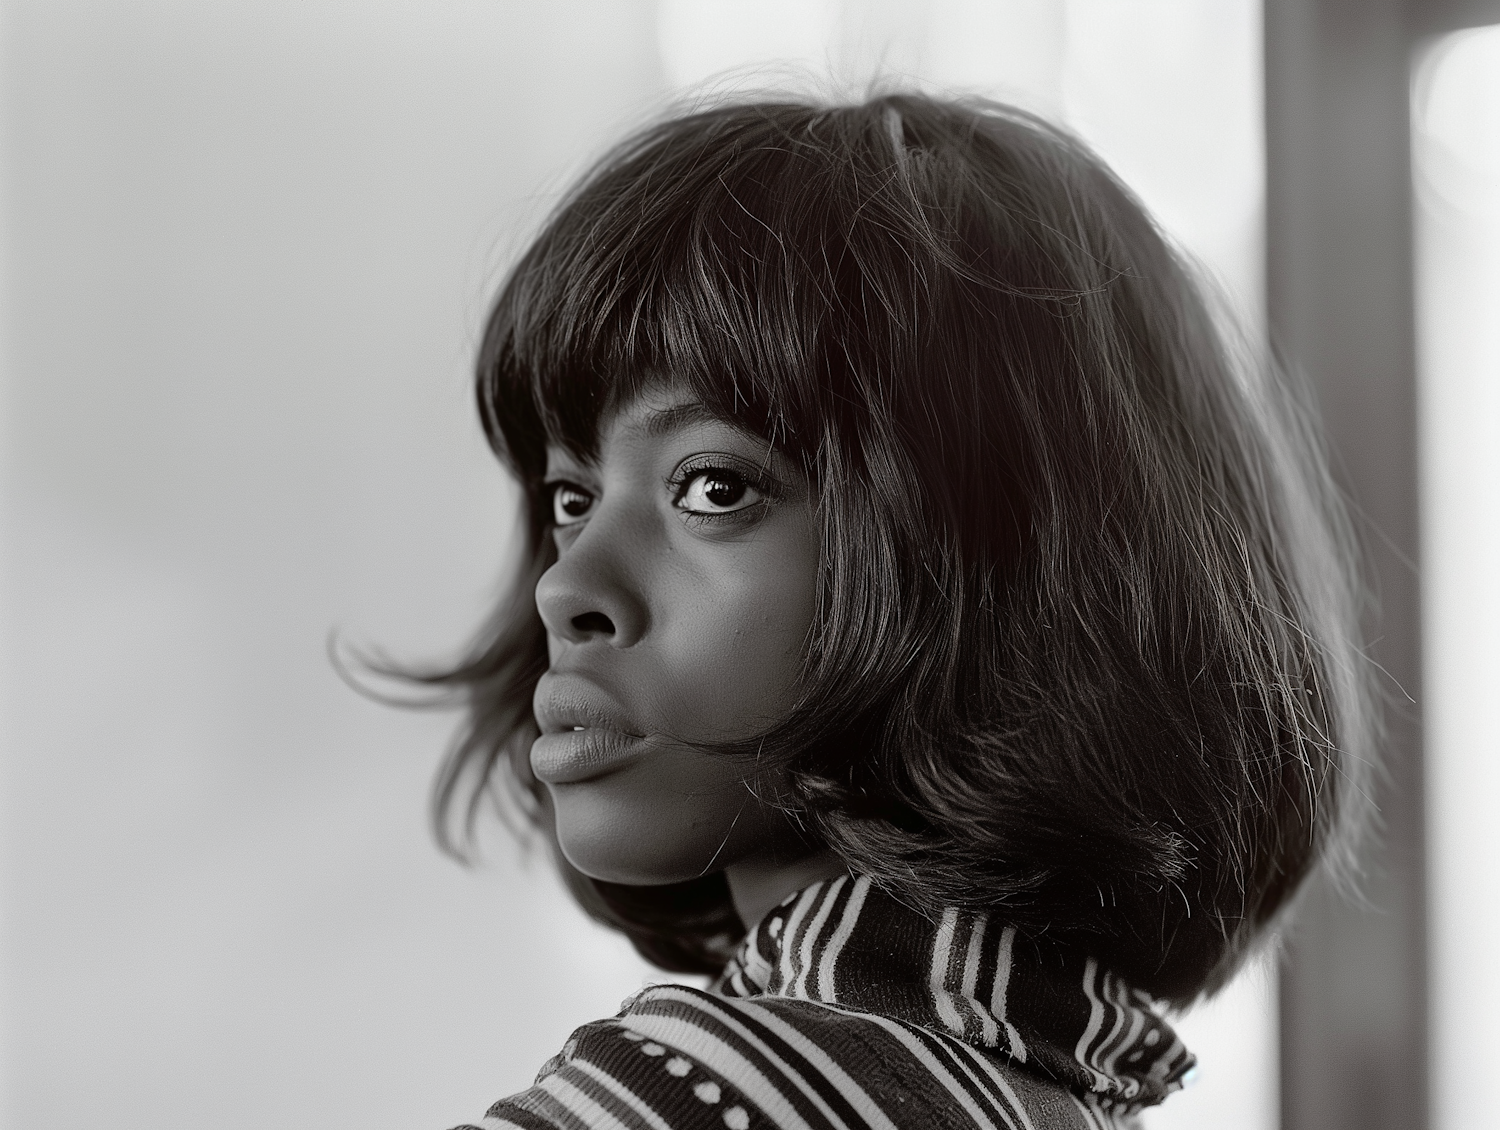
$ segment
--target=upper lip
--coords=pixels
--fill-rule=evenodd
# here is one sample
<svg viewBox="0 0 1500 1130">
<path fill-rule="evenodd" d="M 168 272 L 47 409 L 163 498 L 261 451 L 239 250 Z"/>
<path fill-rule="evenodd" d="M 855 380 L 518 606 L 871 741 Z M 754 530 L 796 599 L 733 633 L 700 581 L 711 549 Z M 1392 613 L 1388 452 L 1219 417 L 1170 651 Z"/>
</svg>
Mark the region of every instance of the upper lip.
<svg viewBox="0 0 1500 1130">
<path fill-rule="evenodd" d="M 549 672 L 541 678 L 533 704 L 536 721 L 542 733 L 549 734 L 582 728 L 611 730 L 639 737 L 641 733 L 612 699 L 595 685 L 580 677 Z"/>
</svg>

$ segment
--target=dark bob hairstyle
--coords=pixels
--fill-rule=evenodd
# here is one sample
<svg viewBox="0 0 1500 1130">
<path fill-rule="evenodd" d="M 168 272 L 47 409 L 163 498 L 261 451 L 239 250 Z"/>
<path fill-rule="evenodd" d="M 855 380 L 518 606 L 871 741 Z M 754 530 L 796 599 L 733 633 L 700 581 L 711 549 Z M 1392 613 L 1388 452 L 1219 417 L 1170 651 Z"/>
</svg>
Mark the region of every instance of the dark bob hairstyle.
<svg viewBox="0 0 1500 1130">
<path fill-rule="evenodd" d="M 550 833 L 548 796 L 529 771 L 533 691 L 547 652 L 531 590 L 554 556 L 541 480 L 548 441 L 588 456 L 602 412 L 652 381 L 679 381 L 717 415 L 764 436 L 809 475 L 822 533 L 816 612 L 793 710 L 777 727 L 724 754 L 754 753 L 781 803 L 857 872 L 927 913 L 951 905 L 990 911 L 1035 937 L 1092 954 L 1150 994 L 1180 1004 L 1221 986 L 1315 865 L 1340 853 L 1361 814 L 1372 735 L 1371 692 L 1356 636 L 1358 588 L 1347 526 L 1304 402 L 1275 370 L 1222 332 L 1203 290 L 1137 201 L 1084 145 L 1048 123 L 1003 105 L 896 93 L 836 107 L 788 99 L 720 105 L 648 127 L 608 154 L 567 197 L 502 285 L 478 355 L 478 406 L 493 449 L 525 489 L 524 565 L 467 660 L 428 680 L 462 694 L 469 718 L 438 778 L 434 804 L 445 845 L 461 844 L 488 786 L 502 779 L 529 820 Z M 666 969 L 715 971 L 742 932 L 721 874 L 657 889 L 593 882 L 558 859 L 584 907 Z"/>
</svg>

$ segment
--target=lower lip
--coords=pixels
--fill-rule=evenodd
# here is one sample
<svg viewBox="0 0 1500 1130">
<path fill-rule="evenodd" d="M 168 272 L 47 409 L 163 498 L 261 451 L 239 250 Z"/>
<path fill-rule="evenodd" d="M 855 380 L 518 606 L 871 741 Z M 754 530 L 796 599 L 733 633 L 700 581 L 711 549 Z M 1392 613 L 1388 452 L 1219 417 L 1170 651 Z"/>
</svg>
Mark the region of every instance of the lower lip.
<svg viewBox="0 0 1500 1130">
<path fill-rule="evenodd" d="M 587 728 L 540 735 L 533 743 L 530 754 L 531 769 L 539 780 L 549 784 L 578 783 L 606 774 L 624 766 L 638 756 L 643 746 L 643 738 L 614 730 L 599 728 Z"/>
</svg>

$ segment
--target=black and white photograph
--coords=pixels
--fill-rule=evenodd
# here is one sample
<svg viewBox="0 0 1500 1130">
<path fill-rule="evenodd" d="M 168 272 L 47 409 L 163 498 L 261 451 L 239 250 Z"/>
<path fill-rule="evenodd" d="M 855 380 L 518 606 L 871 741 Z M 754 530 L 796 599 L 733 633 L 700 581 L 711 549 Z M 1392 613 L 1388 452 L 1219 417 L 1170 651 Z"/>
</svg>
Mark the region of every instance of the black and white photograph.
<svg viewBox="0 0 1500 1130">
<path fill-rule="evenodd" d="M 1490 1083 L 1500 1051 L 1500 569 L 1500 0 L 0 0 L 0 1130 L 322 1130 L 1500 1130 Z"/>
</svg>

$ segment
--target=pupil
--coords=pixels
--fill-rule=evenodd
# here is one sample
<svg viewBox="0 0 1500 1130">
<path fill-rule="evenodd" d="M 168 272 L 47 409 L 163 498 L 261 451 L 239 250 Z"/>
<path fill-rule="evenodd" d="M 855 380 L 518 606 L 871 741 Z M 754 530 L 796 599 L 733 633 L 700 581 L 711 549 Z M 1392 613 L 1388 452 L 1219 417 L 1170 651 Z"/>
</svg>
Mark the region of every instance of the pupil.
<svg viewBox="0 0 1500 1130">
<path fill-rule="evenodd" d="M 743 493 L 743 485 L 729 480 L 721 479 L 711 479 L 704 494 L 713 505 L 726 506 L 731 505 L 739 500 Z"/>
</svg>

